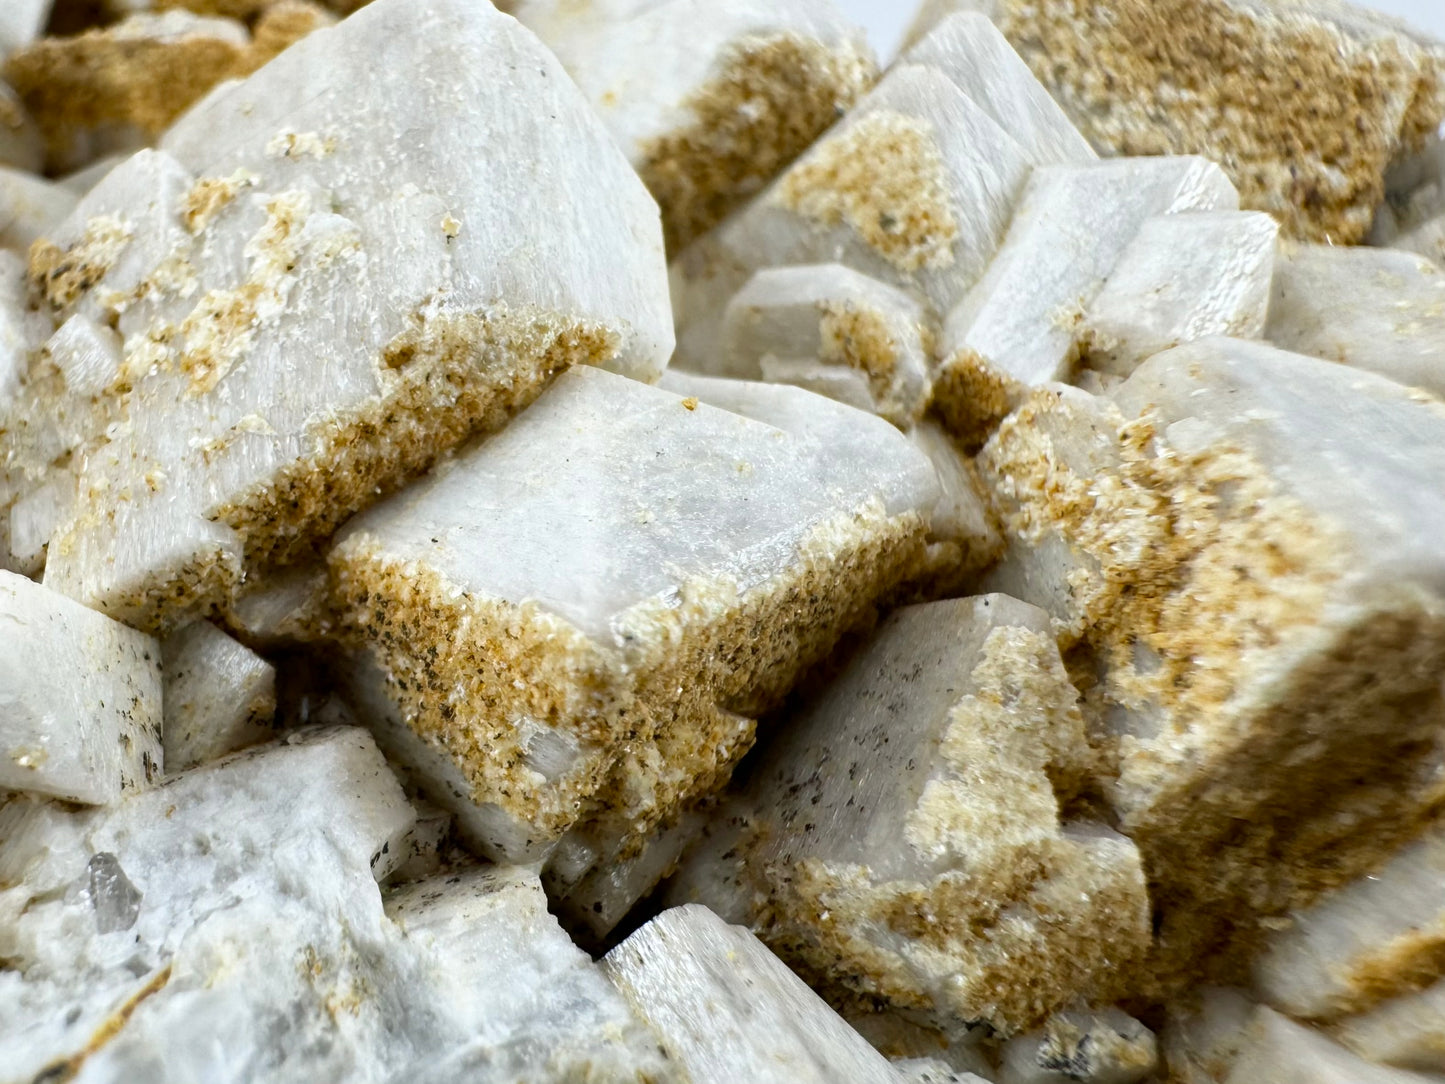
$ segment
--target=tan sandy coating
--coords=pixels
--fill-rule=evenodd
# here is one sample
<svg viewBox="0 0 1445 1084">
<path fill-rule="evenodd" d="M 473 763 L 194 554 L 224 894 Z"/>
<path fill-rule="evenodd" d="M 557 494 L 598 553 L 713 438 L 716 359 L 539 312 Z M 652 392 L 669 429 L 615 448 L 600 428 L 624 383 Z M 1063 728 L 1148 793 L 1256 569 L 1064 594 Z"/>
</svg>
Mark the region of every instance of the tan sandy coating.
<svg viewBox="0 0 1445 1084">
<path fill-rule="evenodd" d="M 923 525 L 915 514 L 893 520 L 867 511 L 814 533 L 789 571 L 739 596 L 730 582 L 697 580 L 682 585 L 678 606 L 661 603 L 629 611 L 626 649 L 603 648 L 537 606 L 481 599 L 445 581 L 425 565 L 388 560 L 365 534 L 347 540 L 329 559 L 344 642 L 370 654 L 386 673 L 388 690 L 414 731 L 443 748 L 473 783 L 473 801 L 498 805 L 551 837 L 581 821 L 619 845 L 622 858 L 653 829 L 677 815 L 688 801 L 718 786 L 753 740 L 746 718 L 776 707 L 802 671 L 826 655 L 844 632 L 872 618 L 874 601 L 912 572 L 921 556 Z M 585 753 L 565 778 L 548 780 L 529 768 L 517 722 L 523 718 L 575 736 Z"/>
<path fill-rule="evenodd" d="M 1126 155 L 1198 153 L 1219 162 L 1239 189 L 1244 207 L 1273 212 L 1289 236 L 1351 244 L 1364 238 L 1383 193 L 1383 172 L 1393 157 L 1436 128 L 1444 115 L 1440 92 L 1441 58 L 1393 37 L 1359 44 L 1314 19 L 1288 14 L 1251 14 L 1233 0 L 1042 0 L 1036 3 L 1008 2 L 999 14 L 1000 27 L 1092 143 L 1103 152 Z"/>
<path fill-rule="evenodd" d="M 695 121 L 688 127 L 667 134 L 644 148 L 637 170 L 661 207 L 668 252 L 676 253 L 723 218 L 777 175 L 843 114 L 872 83 L 877 71 L 870 58 L 850 45 L 831 47 L 803 36 L 787 33 L 752 37 L 734 44 L 716 63 L 717 74 L 683 104 Z"/>
<path fill-rule="evenodd" d="M 877 110 L 851 123 L 822 142 L 784 175 L 772 197 L 778 204 L 828 227 L 846 224 L 877 254 L 901 272 L 950 267 L 955 260 L 952 246 L 960 231 L 950 201 L 946 167 L 931 123 L 888 110 Z"/>
<path fill-rule="evenodd" d="M 1000 428 L 981 456 L 985 472 L 1001 482 L 1001 518 L 1009 535 L 1029 543 L 1056 532 L 1086 558 L 1071 584 L 1075 617 L 1061 630 L 1078 673 L 1107 668 L 1102 686 L 1088 691 L 1087 704 L 1147 706 L 1161 714 L 1165 731 L 1156 739 L 1124 738 L 1119 747 L 1120 779 L 1111 787 L 1125 830 L 1142 848 L 1160 921 L 1160 957 L 1152 969 L 1166 987 L 1203 967 L 1229 968 L 1228 944 L 1241 947 L 1256 934 L 1252 921 L 1297 907 L 1379 864 L 1445 800 L 1445 784 L 1431 775 L 1445 732 L 1436 676 L 1445 660 L 1445 622 L 1425 611 L 1380 612 L 1343 628 L 1322 629 L 1319 619 L 1347 565 L 1346 550 L 1330 529 L 1276 489 L 1252 458 L 1225 447 L 1186 457 L 1160 451 L 1148 420 L 1120 426 L 1117 466 L 1080 476 L 1059 460 L 1037 414 L 1056 408 L 1056 394 L 1042 390 Z M 1292 650 L 1302 659 L 1261 693 L 1255 676 Z"/>
<path fill-rule="evenodd" d="M 966 451 L 976 452 L 999 423 L 1010 411 L 1023 390 L 1017 382 L 1000 373 L 974 350 L 959 350 L 939 365 L 934 381 L 932 409 L 944 426 Z"/>
<path fill-rule="evenodd" d="M 847 302 L 825 302 L 820 304 L 821 361 L 827 364 L 840 365 L 855 369 L 865 374 L 875 397 L 887 401 L 892 391 L 892 383 L 898 364 L 899 345 L 886 320 L 877 310 Z"/>
<path fill-rule="evenodd" d="M 1445 926 L 1438 922 L 1429 927 L 1413 930 L 1406 936 L 1394 939 L 1353 960 L 1342 976 L 1349 994 L 1332 1002 L 1327 1018 L 1335 1019 L 1368 1011 L 1386 1000 L 1419 992 L 1432 986 L 1445 975 Z"/>
<path fill-rule="evenodd" d="M 98 216 L 88 222 L 80 241 L 65 249 L 44 238 L 37 240 L 30 248 L 28 270 L 32 293 L 41 301 L 57 309 L 68 308 L 102 280 L 120 256 L 132 237 L 129 227 L 115 216 Z"/>
</svg>

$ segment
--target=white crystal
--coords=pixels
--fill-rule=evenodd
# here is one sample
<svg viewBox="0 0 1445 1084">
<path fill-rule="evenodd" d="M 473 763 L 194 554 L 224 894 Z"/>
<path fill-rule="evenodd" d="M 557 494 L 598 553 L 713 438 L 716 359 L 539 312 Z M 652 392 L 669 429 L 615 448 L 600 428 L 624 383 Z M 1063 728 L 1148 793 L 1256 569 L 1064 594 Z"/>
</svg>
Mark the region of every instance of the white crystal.
<svg viewBox="0 0 1445 1084">
<path fill-rule="evenodd" d="M 1301 245 L 1284 248 L 1277 262 L 1266 337 L 1281 348 L 1368 370 L 1445 397 L 1445 270 L 1418 254 L 1390 250 Z"/>
<path fill-rule="evenodd" d="M 1150 939 L 1149 906 L 1134 845 L 1094 824 L 1062 824 L 1053 778 L 1068 795 L 1082 783 L 1088 751 L 1076 702 L 1043 612 L 1001 595 L 915 606 L 896 611 L 821 695 L 755 753 L 745 785 L 715 815 L 706 840 L 684 861 L 668 898 L 706 903 L 729 920 L 759 924 L 760 933 L 813 971 L 873 996 L 897 996 L 943 1020 L 984 1020 L 1005 1031 L 1030 1027 L 1077 998 L 1103 995 L 1123 961 L 1140 958 Z M 907 939 L 884 932 L 901 912 L 919 916 Z"/>
<path fill-rule="evenodd" d="M 1261 212 L 1200 211 L 1157 216 L 1144 222 L 1135 238 L 1123 252 L 1099 294 L 1088 304 L 1085 325 L 1087 364 L 1096 369 L 1127 376 L 1141 361 L 1163 350 L 1215 334 L 1254 340 L 1263 337 L 1270 300 L 1278 227 L 1273 218 Z"/>
<path fill-rule="evenodd" d="M 728 925 L 704 907 L 687 906 L 663 912 L 606 955 L 602 967 L 639 1015 L 653 1027 L 669 1056 L 681 1066 L 693 1084 L 831 1084 L 903 1084 L 899 1073 L 746 929 Z"/>
<path fill-rule="evenodd" d="M 594 868 L 604 881 L 613 873 L 609 854 L 625 839 L 636 840 L 720 781 L 753 739 L 750 716 L 775 704 L 805 667 L 828 652 L 840 634 L 918 559 L 926 512 L 938 496 L 930 466 L 890 424 L 796 388 L 693 378 L 699 389 L 686 396 L 588 368 L 569 372 L 505 430 L 349 524 L 329 557 L 346 641 L 358 654 L 349 681 L 369 723 L 426 784 L 430 798 L 456 813 L 463 836 L 492 856 L 537 858 L 570 827 L 574 831 L 548 870 L 551 890 L 606 928 L 662 873 L 658 868 L 595 912 L 584 879 Z M 715 392 L 735 414 L 707 404 Z M 589 801 L 598 804 L 598 823 L 585 816 Z"/>
<path fill-rule="evenodd" d="M 369 735 L 344 730 L 315 731 L 175 777 L 153 790 L 95 814 L 68 814 L 52 806 L 13 802 L 0 809 L 0 872 L 9 888 L 0 893 L 0 950 L 15 967 L 0 973 L 0 1053 L 18 1080 L 79 1066 L 85 1081 L 178 1084 L 201 1080 L 416 1082 L 471 1080 L 556 1084 L 580 1079 L 677 1081 L 676 1075 L 625 1001 L 551 919 L 534 872 L 500 869 L 454 871 L 401 889 L 384 904 L 375 879 L 391 872 L 413 815 Z"/>
<path fill-rule="evenodd" d="M 1094 151 L 996 26 L 980 12 L 962 12 L 940 19 L 923 38 L 903 53 L 899 63 L 933 67 L 949 78 L 1023 147 L 1034 165 L 1059 165 L 1086 162 L 1097 158 Z"/>
<path fill-rule="evenodd" d="M 1251 1021 L 1240 1052 L 1223 1084 L 1389 1084 L 1439 1084 L 1440 1078 L 1371 1064 L 1351 1053 L 1323 1034 L 1293 1021 L 1267 1008 L 1260 1007 Z"/>
<path fill-rule="evenodd" d="M 4 628 L 4 648 L 0 658 L 0 787 L 79 802 L 101 804 L 116 800 L 124 789 L 145 787 L 162 771 L 160 650 L 157 642 L 20 576 L 0 570 L 0 628 Z"/>
<path fill-rule="evenodd" d="M 402 1080 L 443 1084 L 460 1080 L 506 1081 L 643 1080 L 671 1081 L 676 1075 L 649 1032 L 598 968 L 569 939 L 551 915 L 535 872 L 512 867 L 488 867 L 439 876 L 396 891 L 386 900 L 386 912 L 422 960 L 425 984 L 420 992 L 404 991 L 409 1003 L 419 1002 L 418 992 L 443 994 L 430 1008 L 445 1015 L 452 1031 L 467 1038 L 454 1049 L 420 1061 Z"/>
<path fill-rule="evenodd" d="M 78 515 L 48 556 L 47 583 L 145 627 L 169 627 L 178 616 L 225 602 L 241 575 L 319 536 L 473 430 L 495 427 L 540 390 L 556 369 L 577 361 L 606 364 L 640 377 L 656 377 L 672 346 L 662 245 L 655 204 L 554 59 L 532 36 L 489 6 L 457 0 L 379 0 L 342 23 L 313 33 L 248 79 L 219 86 L 166 133 L 163 152 L 144 152 L 103 179 L 54 235 L 41 275 L 58 318 L 79 311 L 119 328 L 125 359 L 112 388 L 131 387 L 128 397 L 101 396 L 88 432 Z M 466 108 L 440 108 L 437 89 Z"/>
<path fill-rule="evenodd" d="M 319 562 L 310 562 L 271 572 L 252 585 L 234 602 L 225 615 L 227 625 L 244 642 L 260 650 L 281 650 L 315 642 L 329 630 L 329 588 L 325 566 Z"/>
<path fill-rule="evenodd" d="M 269 663 L 207 622 L 198 622 L 171 633 L 162 643 L 164 686 L 164 722 L 163 741 L 168 773 L 183 771 L 273 737 L 272 725 L 276 708 L 276 670 Z"/>
<path fill-rule="evenodd" d="M 1137 1084 L 1158 1067 L 1158 1044 L 1152 1031 L 1120 1010 L 1111 1009 L 1098 1013 L 1065 1012 L 1053 1016 L 1041 1032 L 1011 1039 L 1002 1049 L 999 1084 L 1068 1084 L 1073 1081 L 1088 1084 Z"/>
<path fill-rule="evenodd" d="M 924 309 L 905 293 L 837 264 L 767 269 L 756 273 L 727 306 L 723 324 L 724 347 L 719 375 L 755 379 L 765 375 L 770 380 L 790 371 L 780 365 L 842 368 L 861 377 L 865 396 L 863 406 L 903 427 L 918 419 L 927 404 L 929 388 L 929 359 L 924 337 L 932 337 Z"/>
<path fill-rule="evenodd" d="M 384 950 L 380 896 L 370 868 L 384 865 L 380 852 L 410 827 L 411 811 L 367 734 L 353 730 L 313 733 L 181 775 L 102 810 L 67 814 L 55 806 L 11 803 L 0 858 L 9 886 L 0 896 L 0 948 L 15 968 L 0 975 L 0 1048 L 8 1071 L 25 1080 L 72 1055 L 82 1060 L 88 1080 L 193 1080 L 211 1077 L 213 1065 L 229 1064 L 242 1079 L 313 1080 L 344 1068 L 383 1009 L 364 992 L 369 975 L 364 953 Z M 335 1045 L 328 1073 L 325 1047 Z"/>
<path fill-rule="evenodd" d="M 6 0 L 0 15 L 0 60 L 13 51 L 28 44 L 40 36 L 49 17 L 53 0 Z"/>
<path fill-rule="evenodd" d="M 1445 981 L 1440 981 L 1419 992 L 1406 994 L 1384 1002 L 1368 1012 L 1339 1022 L 1334 1029 L 1336 1037 L 1346 1046 L 1367 1060 L 1420 1071 L 1445 1074 Z"/>
<path fill-rule="evenodd" d="M 1219 167 L 1198 157 L 1114 159 L 1089 165 L 1047 167 L 1035 171 L 1015 211 L 1005 239 L 981 279 L 947 315 L 940 347 L 941 365 L 934 392 L 946 420 L 964 439 L 979 439 L 1015 400 L 1020 388 L 1066 379 L 1076 356 L 1081 321 L 1086 307 L 1146 220 L 1156 215 L 1189 210 L 1234 209 L 1238 196 Z"/>
<path fill-rule="evenodd" d="M 63 185 L 48 181 L 25 171 L 0 167 L 0 246 L 23 255 L 37 238 L 47 233 L 72 213 L 79 197 Z"/>
<path fill-rule="evenodd" d="M 1293 926 L 1272 936 L 1254 966 L 1255 983 L 1262 999 L 1289 1015 L 1305 1018 L 1330 1018 L 1359 1011 L 1387 995 L 1410 990 L 1445 938 L 1445 830 L 1435 830 L 1398 852 L 1385 866 L 1293 916 Z"/>
<path fill-rule="evenodd" d="M 935 538 L 958 543 L 965 548 L 965 563 L 976 569 L 992 562 L 1002 548 L 1002 539 L 988 509 L 981 484 L 968 459 L 948 434 L 935 422 L 925 419 L 909 430 L 909 437 L 934 465 L 942 494 L 930 518 L 931 535 Z"/>
<path fill-rule="evenodd" d="M 1025 150 L 946 76 L 934 68 L 906 65 L 893 69 L 861 103 L 752 203 L 679 255 L 673 265 L 673 297 L 679 335 L 677 364 L 687 368 L 717 371 L 721 321 L 727 301 L 761 268 L 801 264 L 839 263 L 912 294 L 937 319 L 978 279 L 1004 235 L 1012 206 L 1031 166 Z"/>
</svg>

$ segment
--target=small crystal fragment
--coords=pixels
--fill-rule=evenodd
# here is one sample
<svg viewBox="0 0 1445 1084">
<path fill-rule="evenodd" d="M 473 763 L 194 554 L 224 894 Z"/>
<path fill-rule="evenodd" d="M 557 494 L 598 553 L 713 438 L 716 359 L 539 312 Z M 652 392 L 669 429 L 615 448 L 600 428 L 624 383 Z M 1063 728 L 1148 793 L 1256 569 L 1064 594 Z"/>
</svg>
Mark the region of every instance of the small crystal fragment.
<svg viewBox="0 0 1445 1084">
<path fill-rule="evenodd" d="M 88 896 L 95 911 L 97 932 L 103 934 L 128 930 L 134 926 L 139 914 L 142 895 L 129 880 L 115 855 L 109 852 L 101 852 L 92 857 L 86 868 Z"/>
<path fill-rule="evenodd" d="M 716 374 L 752 379 L 797 376 L 780 365 L 835 367 L 860 375 L 866 391 L 862 406 L 903 427 L 918 420 L 927 404 L 929 389 L 929 347 L 933 335 L 922 306 L 901 292 L 837 264 L 769 269 L 758 272 L 730 302 L 725 313 L 723 366 Z"/>
<path fill-rule="evenodd" d="M 1051 1017 L 1042 1031 L 1010 1040 L 1003 1048 L 999 1084 L 1138 1084 L 1158 1067 L 1158 1045 L 1153 1033 L 1136 1020 L 1116 1008 L 1097 1013 L 1064 1012 Z"/>
</svg>

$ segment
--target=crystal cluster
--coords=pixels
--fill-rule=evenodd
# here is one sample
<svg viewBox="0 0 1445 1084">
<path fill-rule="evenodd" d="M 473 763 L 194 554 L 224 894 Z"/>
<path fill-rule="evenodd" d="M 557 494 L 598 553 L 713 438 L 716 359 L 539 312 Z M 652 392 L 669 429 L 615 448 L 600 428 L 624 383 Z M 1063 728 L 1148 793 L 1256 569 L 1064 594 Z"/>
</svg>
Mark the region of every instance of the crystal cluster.
<svg viewBox="0 0 1445 1084">
<path fill-rule="evenodd" d="M 1445 273 L 1445 46 L 1333 0 L 929 0 L 904 51 L 884 68 L 829 0 L 372 0 L 8 0 L 0 30 L 0 1080 L 700 1084 L 1256 1084 L 1279 1081 L 1428 1084 L 1445 1078 Z"/>
</svg>

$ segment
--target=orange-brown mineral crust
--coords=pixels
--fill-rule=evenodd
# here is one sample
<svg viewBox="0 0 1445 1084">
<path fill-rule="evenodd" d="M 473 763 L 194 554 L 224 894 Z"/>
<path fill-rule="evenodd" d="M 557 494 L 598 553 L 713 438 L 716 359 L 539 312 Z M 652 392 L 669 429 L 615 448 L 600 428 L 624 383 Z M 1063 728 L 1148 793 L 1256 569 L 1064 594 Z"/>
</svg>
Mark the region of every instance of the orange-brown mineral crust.
<svg viewBox="0 0 1445 1084">
<path fill-rule="evenodd" d="M 1384 191 L 1384 173 L 1393 158 L 1417 147 L 1445 119 L 1445 47 L 1425 45 L 1379 27 L 1366 33 L 1331 22 L 1329 10 L 1283 3 L 1261 5 L 1235 0 L 1005 0 L 996 18 L 1006 35 L 1092 143 L 1102 152 L 1123 155 L 1201 154 L 1220 162 L 1239 190 L 1244 207 L 1272 212 L 1290 237 L 1352 244 L 1364 239 Z"/>
</svg>

